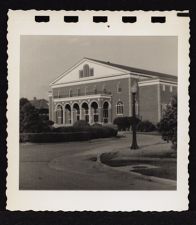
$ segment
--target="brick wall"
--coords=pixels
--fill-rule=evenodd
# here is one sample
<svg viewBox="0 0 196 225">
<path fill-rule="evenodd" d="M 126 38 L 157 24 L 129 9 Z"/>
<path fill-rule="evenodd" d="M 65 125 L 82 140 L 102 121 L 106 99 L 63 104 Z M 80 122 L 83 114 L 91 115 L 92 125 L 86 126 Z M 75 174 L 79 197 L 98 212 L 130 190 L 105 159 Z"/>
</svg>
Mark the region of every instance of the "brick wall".
<svg viewBox="0 0 196 225">
<path fill-rule="evenodd" d="M 148 120 L 155 124 L 159 121 L 158 98 L 158 86 L 156 83 L 155 85 L 141 86 L 139 88 L 139 109 L 140 115 L 142 120 Z"/>
<path fill-rule="evenodd" d="M 53 88 L 53 96 L 56 97 L 64 97 L 68 97 L 69 95 L 69 91 L 71 88 L 73 96 L 77 95 L 78 89 L 80 89 L 80 96 L 85 94 L 85 90 L 87 90 L 87 92 L 93 93 L 96 85 L 97 93 L 102 92 L 104 87 L 106 88 L 106 92 L 111 92 L 112 98 L 112 103 L 111 101 L 112 109 L 112 120 L 119 115 L 116 114 L 116 105 L 118 101 L 122 101 L 124 105 L 124 116 L 128 116 L 129 114 L 129 109 L 130 105 L 129 100 L 129 78 L 122 78 L 120 79 L 113 80 L 107 81 L 101 81 L 88 84 L 73 85 L 68 87 L 65 87 Z M 120 84 L 121 90 L 120 94 L 117 91 L 117 85 Z"/>
<path fill-rule="evenodd" d="M 173 86 L 172 89 L 172 91 L 170 91 L 170 85 L 164 85 L 165 87 L 165 91 L 163 88 L 163 84 L 161 84 L 160 87 L 160 93 L 161 103 L 164 104 L 168 104 L 172 96 L 177 95 L 177 87 Z"/>
</svg>

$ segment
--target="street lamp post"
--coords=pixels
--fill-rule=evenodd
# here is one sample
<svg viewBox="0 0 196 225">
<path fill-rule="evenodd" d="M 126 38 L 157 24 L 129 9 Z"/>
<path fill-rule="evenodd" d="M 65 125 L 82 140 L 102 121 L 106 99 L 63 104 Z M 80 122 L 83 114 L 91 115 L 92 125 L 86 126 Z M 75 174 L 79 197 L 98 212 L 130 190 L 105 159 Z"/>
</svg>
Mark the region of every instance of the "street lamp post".
<svg viewBox="0 0 196 225">
<path fill-rule="evenodd" d="M 135 82 L 131 89 L 132 97 L 132 119 L 133 117 L 132 126 L 132 144 L 130 148 L 133 149 L 137 149 L 139 148 L 137 144 L 136 129 L 137 122 L 136 119 L 135 106 L 136 100 L 137 86 L 136 82 Z"/>
</svg>

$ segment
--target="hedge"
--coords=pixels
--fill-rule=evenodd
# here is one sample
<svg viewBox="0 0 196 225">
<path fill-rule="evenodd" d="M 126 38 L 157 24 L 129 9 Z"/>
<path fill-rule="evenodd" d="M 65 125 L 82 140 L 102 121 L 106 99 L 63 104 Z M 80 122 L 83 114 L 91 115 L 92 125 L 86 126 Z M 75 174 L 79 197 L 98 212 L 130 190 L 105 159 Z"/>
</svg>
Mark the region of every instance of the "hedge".
<svg viewBox="0 0 196 225">
<path fill-rule="evenodd" d="M 124 130 L 122 131 L 129 130 L 131 125 L 133 124 L 134 120 L 134 118 L 132 117 L 116 117 L 113 122 L 113 124 L 117 125 L 118 126 L 118 130 Z M 140 122 L 140 119 L 136 117 L 135 120 L 136 124 Z"/>
<path fill-rule="evenodd" d="M 102 138 L 112 137 L 117 135 L 117 130 L 109 127 L 89 127 L 87 131 L 87 129 L 82 130 L 84 131 L 65 132 L 66 129 L 64 129 L 64 132 L 60 132 L 40 133 L 21 133 L 20 136 L 20 142 L 25 142 L 42 143 L 61 142 L 80 141 L 86 141 L 91 139 Z"/>
<path fill-rule="evenodd" d="M 152 123 L 150 121 L 146 120 L 147 121 L 140 121 L 137 125 L 137 130 L 143 132 L 149 132 L 157 130 L 156 126 Z"/>
</svg>

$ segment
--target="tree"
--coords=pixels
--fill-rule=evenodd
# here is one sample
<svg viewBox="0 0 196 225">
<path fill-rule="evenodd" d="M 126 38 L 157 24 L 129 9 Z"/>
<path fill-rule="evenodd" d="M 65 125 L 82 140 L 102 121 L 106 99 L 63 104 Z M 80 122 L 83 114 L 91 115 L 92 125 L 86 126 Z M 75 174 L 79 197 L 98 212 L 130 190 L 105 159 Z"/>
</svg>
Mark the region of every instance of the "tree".
<svg viewBox="0 0 196 225">
<path fill-rule="evenodd" d="M 177 98 L 178 97 L 174 96 L 171 101 L 169 105 L 168 103 L 166 110 L 165 109 L 163 117 L 161 120 L 158 124 L 158 129 L 162 136 L 162 138 L 168 142 L 170 141 L 171 142 L 174 149 L 176 150 L 177 146 Z"/>
<path fill-rule="evenodd" d="M 133 117 L 116 117 L 113 122 L 113 124 L 117 125 L 118 126 L 118 130 L 129 130 L 131 125 L 132 125 L 134 121 L 136 124 L 137 125 L 140 121 L 141 120 L 136 117 L 135 120 L 136 120 L 135 122 Z"/>
<path fill-rule="evenodd" d="M 32 132 L 32 133 L 48 131 L 50 130 L 51 121 L 48 120 L 41 117 L 40 116 L 38 110 L 25 98 L 21 98 L 20 101 L 20 132 L 23 133 L 27 133 Z"/>
</svg>

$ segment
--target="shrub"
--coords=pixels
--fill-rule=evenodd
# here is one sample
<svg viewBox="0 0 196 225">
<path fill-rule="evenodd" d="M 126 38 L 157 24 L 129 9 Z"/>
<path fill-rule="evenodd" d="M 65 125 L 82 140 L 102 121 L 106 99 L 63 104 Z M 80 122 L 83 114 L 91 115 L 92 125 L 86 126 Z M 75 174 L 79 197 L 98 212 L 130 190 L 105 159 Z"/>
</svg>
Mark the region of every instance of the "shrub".
<svg viewBox="0 0 196 225">
<path fill-rule="evenodd" d="M 102 124 L 98 123 L 94 123 L 94 124 L 90 126 L 94 127 L 102 127 Z"/>
<path fill-rule="evenodd" d="M 89 123 L 84 120 L 79 120 L 75 122 L 73 126 L 73 127 L 82 128 L 90 127 Z"/>
<path fill-rule="evenodd" d="M 134 120 L 134 118 L 132 117 L 116 117 L 113 122 L 114 125 L 115 123 L 118 127 L 118 130 L 129 130 L 131 125 L 133 124 Z M 136 121 L 135 121 L 137 125 L 140 121 L 140 119 L 136 118 Z"/>
<path fill-rule="evenodd" d="M 147 121 L 140 121 L 137 125 L 137 130 L 143 132 L 148 132 L 155 131 L 156 130 L 156 126 L 152 123 L 150 121 L 146 120 Z"/>
<path fill-rule="evenodd" d="M 177 98 L 175 95 L 172 99 L 170 105 L 169 103 L 164 113 L 163 117 L 159 123 L 158 124 L 158 129 L 162 136 L 163 140 L 167 141 L 168 143 L 170 140 L 173 146 L 171 147 L 176 150 L 177 148 Z"/>
<path fill-rule="evenodd" d="M 83 131 L 85 132 L 65 133 L 32 133 L 20 134 L 20 141 L 23 142 L 41 143 L 45 143 L 60 142 L 78 141 L 82 141 L 89 140 L 91 137 L 89 132 L 87 132 Z"/>
<path fill-rule="evenodd" d="M 21 133 L 20 136 L 20 142 L 28 142 L 39 143 L 60 142 L 79 141 L 84 141 L 92 139 L 101 138 L 112 137 L 117 135 L 117 130 L 114 129 L 109 127 L 98 127 L 80 128 L 80 130 L 75 129 L 77 128 L 71 127 L 62 127 L 61 129 L 57 128 L 52 131 L 54 132 L 40 133 Z M 68 129 L 72 129 L 71 133 Z M 57 130 L 61 130 L 58 133 Z"/>
</svg>

